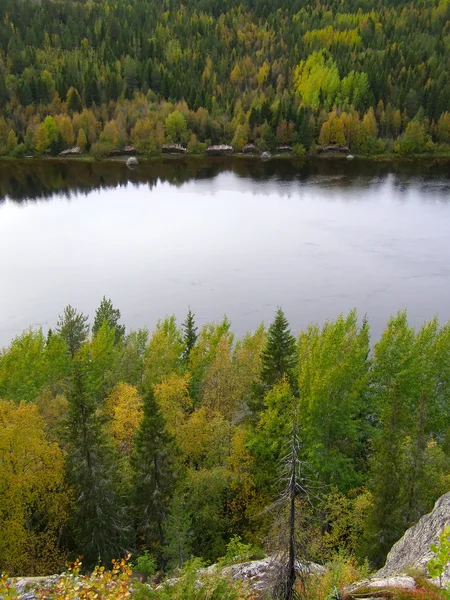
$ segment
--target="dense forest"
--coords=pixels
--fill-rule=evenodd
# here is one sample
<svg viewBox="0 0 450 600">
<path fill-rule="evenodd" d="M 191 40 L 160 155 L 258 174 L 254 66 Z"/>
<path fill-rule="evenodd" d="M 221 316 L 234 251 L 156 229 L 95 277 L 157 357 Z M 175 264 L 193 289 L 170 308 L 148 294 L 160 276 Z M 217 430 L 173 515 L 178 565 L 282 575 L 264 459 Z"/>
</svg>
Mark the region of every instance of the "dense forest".
<svg viewBox="0 0 450 600">
<path fill-rule="evenodd" d="M 448 489 L 450 478 L 450 327 L 432 319 L 416 331 L 409 325 L 405 311 L 391 317 L 378 343 L 371 345 L 369 323 L 352 312 L 320 325 L 312 325 L 295 337 L 281 308 L 268 328 L 263 325 L 237 340 L 227 318 L 198 328 L 191 310 L 180 326 L 172 316 L 159 321 L 152 334 L 146 329 L 126 332 L 118 310 L 104 297 L 90 327 L 88 317 L 68 305 L 52 330 L 30 329 L 17 336 L 0 356 L 0 570 L 16 575 L 58 572 L 67 560 L 82 555 L 85 567 L 92 567 L 99 559 L 105 564 L 128 553 L 152 559 L 157 569 L 168 573 L 193 556 L 212 562 L 226 555 L 232 543 L 256 555 L 278 550 L 274 519 L 268 508 L 279 497 L 283 459 L 295 429 L 299 458 L 307 471 L 311 496 L 297 498 L 298 534 L 307 559 L 324 563 L 337 555 L 375 567 L 382 564 L 391 545 Z"/>
<path fill-rule="evenodd" d="M 59 152 L 75 145 L 99 157 L 130 144 L 145 155 L 158 154 L 163 143 L 183 143 L 191 153 L 202 153 L 209 144 L 228 143 L 239 151 L 247 141 L 254 143 L 259 151 L 289 145 L 299 156 L 331 144 L 350 147 L 351 152 L 361 154 L 449 152 L 450 137 L 450 0 L 327 0 L 303 1 L 225 0 L 219 4 L 210 0 L 116 1 L 94 0 L 3 0 L 0 9 L 0 154 L 18 156 Z"/>
</svg>

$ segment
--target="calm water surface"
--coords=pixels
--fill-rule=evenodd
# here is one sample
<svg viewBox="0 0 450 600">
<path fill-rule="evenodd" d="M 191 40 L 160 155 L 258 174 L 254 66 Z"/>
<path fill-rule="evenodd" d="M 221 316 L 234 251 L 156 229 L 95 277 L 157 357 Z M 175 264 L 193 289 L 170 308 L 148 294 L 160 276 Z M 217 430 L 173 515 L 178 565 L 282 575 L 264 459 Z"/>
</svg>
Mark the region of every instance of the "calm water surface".
<svg viewBox="0 0 450 600">
<path fill-rule="evenodd" d="M 158 318 L 174 313 L 182 320 L 190 304 L 199 324 L 220 318 L 226 312 L 238 335 L 272 319 L 276 305 L 282 305 L 296 333 L 312 321 L 321 322 L 353 307 L 367 314 L 376 339 L 390 314 L 407 306 L 411 322 L 416 325 L 438 313 L 442 322 L 450 318 L 450 174 L 448 165 L 365 165 L 336 161 L 301 164 L 273 161 L 263 164 L 258 161 L 202 161 L 198 160 L 141 165 L 131 173 L 123 163 L 91 164 L 37 162 L 0 164 L 0 346 L 7 343 L 27 326 L 52 327 L 68 302 L 92 316 L 104 293 L 122 310 L 122 320 L 130 328 L 154 326 Z"/>
</svg>

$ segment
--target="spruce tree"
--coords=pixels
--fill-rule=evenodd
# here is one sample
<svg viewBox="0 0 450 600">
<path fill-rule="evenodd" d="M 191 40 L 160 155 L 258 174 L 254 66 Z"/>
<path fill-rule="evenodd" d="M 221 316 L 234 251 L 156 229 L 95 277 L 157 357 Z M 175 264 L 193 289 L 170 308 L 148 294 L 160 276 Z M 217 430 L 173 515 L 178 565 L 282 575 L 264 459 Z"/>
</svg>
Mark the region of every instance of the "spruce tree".
<svg viewBox="0 0 450 600">
<path fill-rule="evenodd" d="M 111 299 L 108 299 L 104 296 L 96 312 L 92 329 L 93 336 L 97 333 L 103 324 L 104 321 L 107 321 L 109 327 L 115 330 L 115 340 L 117 344 L 125 335 L 125 326 L 118 323 L 121 317 L 120 310 L 113 307 Z"/>
<path fill-rule="evenodd" d="M 198 329 L 195 325 L 194 315 L 189 307 L 188 313 L 186 319 L 182 325 L 184 330 L 183 339 L 185 346 L 182 357 L 184 362 L 187 363 L 189 360 L 190 354 L 192 350 L 196 344 L 198 338 L 197 331 Z"/>
<path fill-rule="evenodd" d="M 174 448 L 172 440 L 165 428 L 165 422 L 154 396 L 152 388 L 144 396 L 143 415 L 141 425 L 136 435 L 135 450 L 133 458 L 134 474 L 134 502 L 137 545 L 148 550 L 157 556 L 161 564 L 163 564 L 163 554 L 162 550 L 165 542 L 164 525 L 167 516 L 174 483 Z"/>
<path fill-rule="evenodd" d="M 271 388 L 276 383 L 286 376 L 292 381 L 294 368 L 296 363 L 296 344 L 294 336 L 291 333 L 288 322 L 282 309 L 278 307 L 274 320 L 269 327 L 266 346 L 262 354 L 262 366 L 261 379 L 267 388 Z"/>
<path fill-rule="evenodd" d="M 98 403 L 88 387 L 88 366 L 82 357 L 77 357 L 75 361 L 71 387 L 68 399 L 68 415 L 66 423 L 67 458 L 67 478 L 74 492 L 73 536 L 76 544 L 76 551 L 85 557 L 83 562 L 88 566 L 94 565 L 99 559 L 108 566 L 112 558 L 119 557 L 124 551 L 126 545 L 128 532 L 126 517 L 116 492 L 114 458 L 112 448 L 108 442 L 98 408 Z"/>
<path fill-rule="evenodd" d="M 60 334 L 62 338 L 66 341 L 68 348 L 72 356 L 73 357 L 87 337 L 89 331 L 88 316 L 78 312 L 77 310 L 70 305 L 66 305 L 63 315 L 60 315 L 55 330 L 55 332 Z"/>
</svg>

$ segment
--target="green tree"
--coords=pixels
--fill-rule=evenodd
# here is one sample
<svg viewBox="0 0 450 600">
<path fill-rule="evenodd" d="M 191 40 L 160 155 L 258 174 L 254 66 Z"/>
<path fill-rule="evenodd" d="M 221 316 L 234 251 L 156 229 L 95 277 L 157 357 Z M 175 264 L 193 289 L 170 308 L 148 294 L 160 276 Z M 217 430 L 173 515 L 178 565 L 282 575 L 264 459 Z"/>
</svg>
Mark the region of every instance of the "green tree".
<svg viewBox="0 0 450 600">
<path fill-rule="evenodd" d="M 137 539 L 138 545 L 158 556 L 160 563 L 164 564 L 163 549 L 165 543 L 164 524 L 167 518 L 171 498 L 173 493 L 174 477 L 174 449 L 172 440 L 166 431 L 164 420 L 156 401 L 151 387 L 143 397 L 143 418 L 135 440 L 135 450 L 133 458 L 134 472 L 134 505 Z"/>
<path fill-rule="evenodd" d="M 78 313 L 78 311 L 70 305 L 67 305 L 64 310 L 63 315 L 60 315 L 55 331 L 60 334 L 67 344 L 69 351 L 73 357 L 79 349 L 81 345 L 85 340 L 89 332 L 88 317 L 82 313 Z"/>
<path fill-rule="evenodd" d="M 267 340 L 266 345 L 262 353 L 262 366 L 261 379 L 267 388 L 271 387 L 285 376 L 292 379 L 297 359 L 296 344 L 295 339 L 290 330 L 288 321 L 282 309 L 278 307 L 274 320 L 269 327 L 267 335 Z"/>
<path fill-rule="evenodd" d="M 189 307 L 188 313 L 186 319 L 182 325 L 184 331 L 183 336 L 183 340 L 185 347 L 183 354 L 183 359 L 186 365 L 189 361 L 190 354 L 195 345 L 197 341 L 198 337 L 197 333 L 198 329 L 195 325 L 194 315 Z"/>
<path fill-rule="evenodd" d="M 92 329 L 92 334 L 94 335 L 98 332 L 104 321 L 108 322 L 108 326 L 115 332 L 115 339 L 116 343 L 123 339 L 125 332 L 125 325 L 119 325 L 118 321 L 120 320 L 121 316 L 120 310 L 113 308 L 112 301 L 104 296 L 96 312 Z"/>
<path fill-rule="evenodd" d="M 340 490 L 345 492 L 360 485 L 363 481 L 363 474 L 367 467 L 365 460 L 366 449 L 364 442 L 368 435 L 365 416 L 370 413 L 367 395 L 367 382 L 369 363 L 367 359 L 369 354 L 369 329 L 366 321 L 359 327 L 356 311 L 352 311 L 345 317 L 341 314 L 336 321 L 325 323 L 321 329 L 317 326 L 310 326 L 306 332 L 302 332 L 299 338 L 300 369 L 299 378 L 301 420 L 300 425 L 304 457 L 315 469 L 323 483 L 336 485 Z"/>
<path fill-rule="evenodd" d="M 106 565 L 110 563 L 111 559 L 121 555 L 129 541 L 130 530 L 126 515 L 117 495 L 115 478 L 116 474 L 112 446 L 106 436 L 103 418 L 98 410 L 98 401 L 92 393 L 88 382 L 89 376 L 89 366 L 87 361 L 78 356 L 74 363 L 72 383 L 69 395 L 68 417 L 66 422 L 67 466 L 67 479 L 74 491 L 74 511 L 72 515 L 72 532 L 78 548 L 82 549 L 85 558 L 84 562 L 88 565 L 96 564 L 99 559 Z"/>
<path fill-rule="evenodd" d="M 82 110 L 82 104 L 80 95 L 77 89 L 73 87 L 70 87 L 67 93 L 66 98 L 68 105 L 68 110 L 73 113 L 76 112 L 80 113 Z"/>
<path fill-rule="evenodd" d="M 184 141 L 184 135 L 187 130 L 187 126 L 185 117 L 181 111 L 177 110 L 168 115 L 165 121 L 165 132 L 168 139 L 173 142 L 180 142 Z"/>
<path fill-rule="evenodd" d="M 8 136 L 6 149 L 8 154 L 11 155 L 13 154 L 17 146 L 17 137 L 14 131 L 10 129 Z"/>
<path fill-rule="evenodd" d="M 192 552 L 192 520 L 185 503 L 180 493 L 175 493 L 171 503 L 168 516 L 164 526 L 164 530 L 166 542 L 164 549 L 164 555 L 170 566 L 174 567 L 181 568 L 190 557 Z"/>
</svg>

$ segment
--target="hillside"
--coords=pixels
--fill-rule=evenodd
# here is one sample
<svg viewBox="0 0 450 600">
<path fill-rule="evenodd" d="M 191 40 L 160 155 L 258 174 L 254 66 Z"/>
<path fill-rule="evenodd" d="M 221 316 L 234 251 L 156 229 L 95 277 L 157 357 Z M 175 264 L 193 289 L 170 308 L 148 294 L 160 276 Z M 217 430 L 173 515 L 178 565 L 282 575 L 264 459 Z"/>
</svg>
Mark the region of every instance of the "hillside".
<svg viewBox="0 0 450 600">
<path fill-rule="evenodd" d="M 349 145 L 353 152 L 372 154 L 395 151 L 402 154 L 422 152 L 446 152 L 450 137 L 450 3 L 446 0 L 423 2 L 382 1 L 304 2 L 227 1 L 219 3 L 208 0 L 180 2 L 172 1 L 96 2 L 5 0 L 0 8 L 0 106 L 4 118 L 0 119 L 0 152 L 12 154 L 57 152 L 75 143 L 99 156 L 130 143 L 145 153 L 157 153 L 164 142 L 182 142 L 192 152 L 202 152 L 203 144 L 229 142 L 238 150 L 250 140 L 260 149 L 275 149 L 279 145 L 294 145 L 298 154 L 328 144 Z"/>
</svg>

